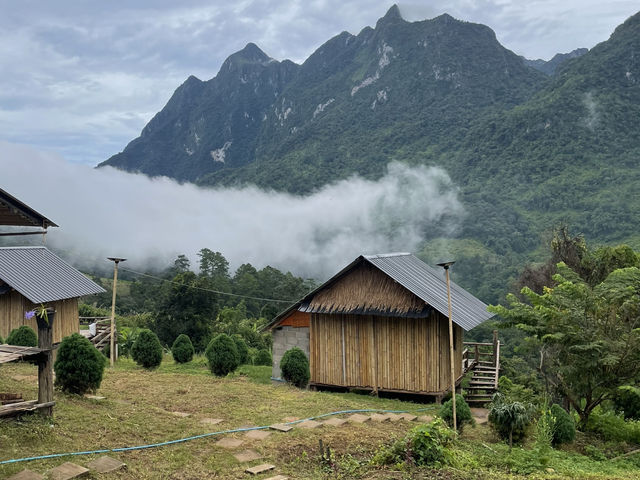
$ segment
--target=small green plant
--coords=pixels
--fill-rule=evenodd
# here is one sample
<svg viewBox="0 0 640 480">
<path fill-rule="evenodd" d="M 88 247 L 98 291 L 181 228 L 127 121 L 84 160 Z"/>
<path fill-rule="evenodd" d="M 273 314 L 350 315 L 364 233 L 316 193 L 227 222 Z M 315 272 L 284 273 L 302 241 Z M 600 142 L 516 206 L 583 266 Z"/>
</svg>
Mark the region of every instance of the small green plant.
<svg viewBox="0 0 640 480">
<path fill-rule="evenodd" d="M 2 336 L 0 336 L 0 344 L 4 344 L 4 338 L 3 340 Z"/>
<path fill-rule="evenodd" d="M 232 338 L 225 334 L 220 334 L 212 340 L 206 348 L 205 355 L 208 361 L 211 372 L 217 376 L 224 376 L 236 370 L 240 363 L 239 356 L 236 345 Z"/>
<path fill-rule="evenodd" d="M 254 365 L 259 366 L 272 366 L 272 357 L 269 351 L 265 349 L 260 349 L 257 353 L 254 359 Z"/>
<path fill-rule="evenodd" d="M 551 411 L 548 405 L 548 401 L 545 399 L 541 414 L 536 423 L 535 449 L 541 465 L 544 466 L 548 465 L 556 426 L 556 420 Z"/>
<path fill-rule="evenodd" d="M 162 363 L 163 350 L 157 335 L 150 330 L 146 329 L 141 329 L 132 347 L 132 358 L 136 363 L 146 369 L 153 369 L 158 367 Z"/>
<path fill-rule="evenodd" d="M 7 338 L 7 344 L 12 345 L 30 347 L 36 347 L 38 344 L 38 338 L 36 332 L 30 327 L 26 325 L 24 325 L 12 330 Z"/>
<path fill-rule="evenodd" d="M 63 339 L 57 351 L 57 356 L 54 366 L 56 376 L 55 385 L 65 392 L 81 395 L 88 392 L 97 390 L 101 383 L 106 362 L 105 358 L 93 345 L 88 339 L 77 333 L 73 334 Z"/>
<path fill-rule="evenodd" d="M 280 362 L 280 366 L 282 374 L 282 378 L 286 381 L 300 388 L 305 388 L 310 378 L 310 373 L 309 362 L 304 352 L 299 347 L 295 347 L 285 352 Z"/>
<path fill-rule="evenodd" d="M 373 457 L 372 463 L 380 465 L 393 465 L 400 466 L 406 462 L 419 466 L 430 465 L 436 465 L 444 463 L 446 459 L 446 448 L 454 440 L 454 432 L 446 425 L 442 419 L 437 419 L 432 422 L 414 427 L 403 439 L 397 440 L 390 445 L 381 447 Z"/>
<path fill-rule="evenodd" d="M 192 343 L 188 335 L 184 334 L 180 334 L 176 339 L 173 344 L 171 348 L 172 355 L 176 363 L 187 363 L 192 361 L 194 354 L 194 348 Z"/>
<path fill-rule="evenodd" d="M 131 356 L 133 346 L 139 332 L 139 327 L 122 327 L 118 329 L 118 340 L 119 356 Z"/>
<path fill-rule="evenodd" d="M 640 388 L 626 385 L 618 388 L 612 400 L 616 411 L 623 414 L 626 419 L 640 420 Z"/>
<path fill-rule="evenodd" d="M 527 426 L 531 423 L 533 408 L 532 404 L 524 404 L 520 402 L 506 400 L 504 396 L 496 392 L 490 406 L 488 419 L 491 425 L 499 436 L 503 439 L 509 441 L 509 447 L 512 448 L 514 441 L 517 442 L 524 438 Z"/>
<path fill-rule="evenodd" d="M 461 394 L 456 394 L 456 416 L 457 430 L 461 433 L 465 425 L 468 424 L 474 425 L 474 420 L 469 406 Z M 438 415 L 451 427 L 453 426 L 453 402 L 451 398 L 442 404 Z"/>
<path fill-rule="evenodd" d="M 236 334 L 232 336 L 238 352 L 240 365 L 246 365 L 249 361 L 249 351 L 247 345 L 242 336 Z"/>
<path fill-rule="evenodd" d="M 553 404 L 550 409 L 550 413 L 553 417 L 555 421 L 555 426 L 553 434 L 553 445 L 559 445 L 565 443 L 570 443 L 575 440 L 576 428 L 574 418 L 559 405 L 557 404 Z"/>
</svg>

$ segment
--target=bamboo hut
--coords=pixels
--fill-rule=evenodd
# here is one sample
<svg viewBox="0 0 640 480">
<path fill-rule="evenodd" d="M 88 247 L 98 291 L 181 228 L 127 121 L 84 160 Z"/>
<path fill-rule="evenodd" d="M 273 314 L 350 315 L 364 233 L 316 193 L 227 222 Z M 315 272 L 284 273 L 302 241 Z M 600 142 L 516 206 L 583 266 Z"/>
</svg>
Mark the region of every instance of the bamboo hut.
<svg viewBox="0 0 640 480">
<path fill-rule="evenodd" d="M 10 331 L 25 324 L 38 331 L 35 318 L 27 319 L 24 314 L 41 305 L 54 308 L 57 312 L 52 326 L 53 334 L 53 343 L 59 343 L 64 337 L 79 331 L 78 298 L 82 296 L 104 292 L 104 289 L 92 281 L 44 247 L 0 247 L 0 336 L 6 338 Z"/>
<path fill-rule="evenodd" d="M 302 348 L 310 359 L 311 386 L 325 386 L 420 394 L 442 397 L 451 387 L 447 294 L 443 272 L 430 267 L 412 254 L 394 254 L 361 256 L 325 283 L 276 317 L 268 326 L 273 334 L 273 378 L 280 379 L 279 362 L 285 351 L 295 346 Z M 486 309 L 486 305 L 457 285 L 452 283 L 452 317 L 454 324 L 455 381 L 459 382 L 463 374 L 463 332 L 476 326 L 492 316 Z"/>
</svg>

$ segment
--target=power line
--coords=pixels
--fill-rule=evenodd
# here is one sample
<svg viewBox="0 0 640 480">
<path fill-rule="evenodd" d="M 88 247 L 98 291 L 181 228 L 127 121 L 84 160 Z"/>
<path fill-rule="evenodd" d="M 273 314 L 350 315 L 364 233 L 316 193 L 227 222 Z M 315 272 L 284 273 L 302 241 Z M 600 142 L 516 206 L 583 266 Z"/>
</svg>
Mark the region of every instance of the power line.
<svg viewBox="0 0 640 480">
<path fill-rule="evenodd" d="M 120 267 L 121 270 L 138 275 L 173 284 L 203 291 L 224 295 L 255 300 L 284 303 L 291 304 L 296 302 L 298 300 L 269 299 L 271 298 L 254 297 L 246 295 L 236 294 L 200 287 L 177 282 L 152 275 Z"/>
</svg>

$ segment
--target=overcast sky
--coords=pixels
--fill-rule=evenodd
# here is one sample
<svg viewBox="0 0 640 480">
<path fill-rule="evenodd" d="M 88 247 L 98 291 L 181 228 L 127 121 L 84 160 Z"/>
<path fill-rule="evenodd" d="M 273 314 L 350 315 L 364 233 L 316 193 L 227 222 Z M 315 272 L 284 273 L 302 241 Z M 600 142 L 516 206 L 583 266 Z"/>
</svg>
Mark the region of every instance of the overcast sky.
<svg viewBox="0 0 640 480">
<path fill-rule="evenodd" d="M 272 57 L 301 62 L 325 41 L 344 30 L 355 34 L 384 15 L 391 4 L 361 0 L 181 0 L 109 1 L 67 0 L 0 0 L 0 140 L 60 154 L 70 162 L 94 165 L 121 150 L 165 104 L 174 90 L 191 74 L 204 80 L 215 76 L 224 58 L 253 41 Z M 549 58 L 558 52 L 567 52 L 579 47 L 591 47 L 608 38 L 614 28 L 639 9 L 637 0 L 447 0 L 419 1 L 412 0 L 399 3 L 404 19 L 412 21 L 435 17 L 445 11 L 457 18 L 485 24 L 494 29 L 500 42 L 508 48 L 529 58 Z"/>
</svg>

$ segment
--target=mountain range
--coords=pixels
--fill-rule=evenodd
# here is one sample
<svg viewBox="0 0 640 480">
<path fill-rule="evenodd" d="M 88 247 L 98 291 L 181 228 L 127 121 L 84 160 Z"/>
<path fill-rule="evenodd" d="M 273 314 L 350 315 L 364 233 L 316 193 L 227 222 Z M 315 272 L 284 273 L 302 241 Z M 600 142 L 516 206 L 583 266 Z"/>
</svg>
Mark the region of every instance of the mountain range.
<svg viewBox="0 0 640 480">
<path fill-rule="evenodd" d="M 345 31 L 326 42 L 301 64 L 272 59 L 252 43 L 226 59 L 217 76 L 205 82 L 190 76 L 175 92 L 167 104 L 123 150 L 101 164 L 152 176 L 163 175 L 204 186 L 252 184 L 302 195 L 355 173 L 366 178 L 379 178 L 391 160 L 444 167 L 458 187 L 468 215 L 456 238 L 443 240 L 425 233 L 425 243 L 420 254 L 427 259 L 442 241 L 460 261 L 456 268 L 462 284 L 488 301 L 495 301 L 523 263 L 535 258 L 544 232 L 562 222 L 597 242 L 625 242 L 639 248 L 640 198 L 638 160 L 640 156 L 640 13 L 628 18 L 603 44 L 558 55 L 548 62 L 526 60 L 500 45 L 490 27 L 458 20 L 446 14 L 426 21 L 406 22 L 395 5 L 373 28 L 367 27 L 355 36 Z"/>
</svg>

